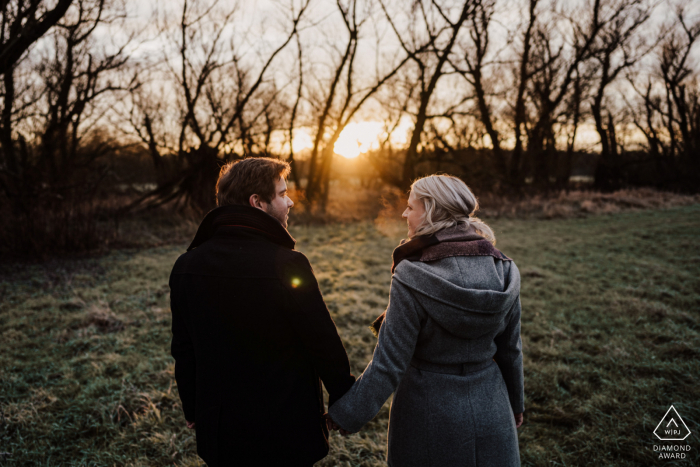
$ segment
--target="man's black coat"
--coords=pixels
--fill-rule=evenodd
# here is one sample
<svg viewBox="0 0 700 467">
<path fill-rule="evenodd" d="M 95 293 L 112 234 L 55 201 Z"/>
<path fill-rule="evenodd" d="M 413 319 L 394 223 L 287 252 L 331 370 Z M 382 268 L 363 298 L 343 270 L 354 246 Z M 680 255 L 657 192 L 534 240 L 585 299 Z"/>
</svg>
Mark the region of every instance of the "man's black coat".
<svg viewBox="0 0 700 467">
<path fill-rule="evenodd" d="M 324 302 L 307 258 L 294 250 L 294 240 L 278 221 L 261 210 L 245 206 L 224 206 L 211 211 L 202 223 L 191 246 L 175 263 L 170 279 L 173 339 L 171 351 L 176 361 L 175 375 L 186 420 L 196 423 L 197 451 L 209 466 L 248 465 L 311 465 L 328 454 L 328 434 L 322 416 L 324 409 L 321 380 L 328 391 L 330 404 L 342 396 L 354 383 L 346 353 Z"/>
</svg>

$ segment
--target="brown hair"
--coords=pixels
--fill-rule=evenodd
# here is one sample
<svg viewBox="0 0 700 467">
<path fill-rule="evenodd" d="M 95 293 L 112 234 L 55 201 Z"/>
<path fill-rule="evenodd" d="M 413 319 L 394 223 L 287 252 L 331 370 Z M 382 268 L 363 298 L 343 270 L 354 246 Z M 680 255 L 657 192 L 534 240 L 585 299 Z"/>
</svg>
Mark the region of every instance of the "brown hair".
<svg viewBox="0 0 700 467">
<path fill-rule="evenodd" d="M 217 206 L 232 205 L 248 205 L 250 196 L 256 193 L 263 201 L 270 203 L 275 196 L 275 184 L 281 178 L 286 178 L 291 170 L 287 162 L 265 157 L 249 158 L 229 163 L 222 167 L 216 185 Z"/>
</svg>

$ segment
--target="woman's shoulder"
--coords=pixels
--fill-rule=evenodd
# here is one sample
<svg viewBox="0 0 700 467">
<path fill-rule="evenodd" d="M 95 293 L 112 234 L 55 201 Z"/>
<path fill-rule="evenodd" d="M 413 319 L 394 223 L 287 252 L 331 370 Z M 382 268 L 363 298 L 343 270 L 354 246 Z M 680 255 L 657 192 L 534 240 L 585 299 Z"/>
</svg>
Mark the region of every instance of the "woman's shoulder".
<svg viewBox="0 0 700 467">
<path fill-rule="evenodd" d="M 394 277 L 401 282 L 408 282 L 443 279 L 448 280 L 453 276 L 460 274 L 459 267 L 452 258 L 443 258 L 432 261 L 405 260 L 398 264 L 394 272 Z"/>
<path fill-rule="evenodd" d="M 461 287 L 472 289 L 485 289 L 500 290 L 513 280 L 519 280 L 520 275 L 517 267 L 512 260 L 504 260 L 489 256 L 452 256 L 428 262 L 404 260 L 395 268 L 394 279 L 410 288 L 417 288 L 434 287 L 449 283 Z"/>
</svg>

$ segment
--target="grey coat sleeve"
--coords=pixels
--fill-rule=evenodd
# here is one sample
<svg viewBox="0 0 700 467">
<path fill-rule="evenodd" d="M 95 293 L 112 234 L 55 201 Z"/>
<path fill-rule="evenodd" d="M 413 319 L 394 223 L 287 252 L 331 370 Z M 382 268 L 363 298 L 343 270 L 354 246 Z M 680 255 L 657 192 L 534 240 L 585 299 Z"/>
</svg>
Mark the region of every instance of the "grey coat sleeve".
<svg viewBox="0 0 700 467">
<path fill-rule="evenodd" d="M 389 397 L 397 388 L 412 359 L 421 326 L 421 310 L 408 289 L 396 280 L 392 280 L 389 305 L 386 312 L 386 316 L 379 333 L 378 342 L 371 360 L 363 373 L 345 395 L 329 408 L 329 413 L 333 421 L 349 432 L 357 432 L 376 415 Z"/>
<path fill-rule="evenodd" d="M 507 388 L 511 406 L 514 413 L 516 414 L 524 412 L 524 381 L 523 366 L 522 345 L 520 333 L 521 326 L 520 322 L 521 314 L 521 305 L 519 296 L 506 317 L 506 326 L 503 332 L 494 339 L 497 349 L 494 359 L 498 365 L 502 373 Z"/>
</svg>

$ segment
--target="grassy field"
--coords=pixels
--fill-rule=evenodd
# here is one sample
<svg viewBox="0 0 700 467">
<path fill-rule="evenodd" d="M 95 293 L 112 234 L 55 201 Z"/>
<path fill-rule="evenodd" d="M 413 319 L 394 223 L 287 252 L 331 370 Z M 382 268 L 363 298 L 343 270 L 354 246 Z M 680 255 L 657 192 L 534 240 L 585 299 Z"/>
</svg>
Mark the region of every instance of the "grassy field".
<svg viewBox="0 0 700 467">
<path fill-rule="evenodd" d="M 499 248 L 515 260 L 522 274 L 522 325 L 525 371 L 526 415 L 520 434 L 522 465 L 616 465 L 699 465 L 700 415 L 700 204 L 664 210 L 651 210 L 564 220 L 501 220 L 490 222 L 497 234 Z M 194 434 L 185 428 L 173 376 L 173 361 L 169 355 L 170 323 L 167 279 L 174 260 L 185 248 L 181 245 L 140 250 L 118 250 L 100 258 L 56 261 L 40 265 L 1 265 L 0 275 L 0 465 L 21 466 L 202 465 L 196 456 Z M 357 375 L 371 357 L 376 340 L 366 326 L 386 307 L 390 278 L 390 255 L 404 228 L 377 228 L 371 223 L 291 228 L 300 249 L 309 256 Z M 344 438 L 333 434 L 331 453 L 319 466 L 384 466 L 389 402 L 360 434 Z M 691 450 L 685 461 L 658 461 L 652 432 L 672 403 L 689 426 Z"/>
</svg>

